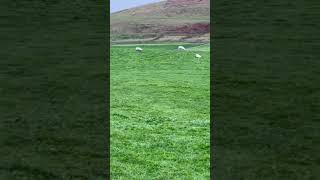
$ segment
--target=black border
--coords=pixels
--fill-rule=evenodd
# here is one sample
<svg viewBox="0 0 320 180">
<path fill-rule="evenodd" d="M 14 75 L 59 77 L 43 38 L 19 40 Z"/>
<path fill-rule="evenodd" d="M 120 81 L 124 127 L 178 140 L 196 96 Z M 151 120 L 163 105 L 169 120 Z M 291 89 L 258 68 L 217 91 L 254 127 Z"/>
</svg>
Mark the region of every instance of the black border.
<svg viewBox="0 0 320 180">
<path fill-rule="evenodd" d="M 214 134 L 215 130 L 214 121 L 214 115 L 213 111 L 214 101 L 214 68 L 215 68 L 214 64 L 215 60 L 214 55 L 214 39 L 213 41 L 214 33 L 214 25 L 213 20 L 214 20 L 213 16 L 214 4 L 213 2 L 210 2 L 210 179 L 213 179 L 214 169 L 214 141 Z"/>
<path fill-rule="evenodd" d="M 86 179 L 99 178 L 110 179 L 110 151 L 109 147 L 110 125 L 110 105 L 109 101 L 110 89 L 110 38 L 109 33 L 110 1 L 93 0 L 89 1 L 83 0 L 74 1 L 62 0 L 53 1 L 47 0 L 38 1 L 20 0 L 16 1 L 4 0 L 0 2 L 0 29 L 0 89 L 1 93 L 0 104 L 0 179 L 20 179 L 22 175 L 27 179 Z"/>
<path fill-rule="evenodd" d="M 106 20 L 107 37 L 106 41 L 107 46 L 106 50 L 107 58 L 106 56 L 107 66 L 107 75 L 108 73 L 107 79 L 107 83 L 106 81 L 107 87 L 107 99 L 106 97 L 107 104 L 106 110 L 107 108 L 107 115 L 106 113 L 107 119 L 107 160 L 107 169 L 106 167 L 108 179 L 111 179 L 110 167 L 110 60 L 111 62 L 110 53 L 110 2 L 111 4 L 110 0 L 107 0 L 106 6 L 107 12 L 106 16 L 107 16 Z"/>
</svg>

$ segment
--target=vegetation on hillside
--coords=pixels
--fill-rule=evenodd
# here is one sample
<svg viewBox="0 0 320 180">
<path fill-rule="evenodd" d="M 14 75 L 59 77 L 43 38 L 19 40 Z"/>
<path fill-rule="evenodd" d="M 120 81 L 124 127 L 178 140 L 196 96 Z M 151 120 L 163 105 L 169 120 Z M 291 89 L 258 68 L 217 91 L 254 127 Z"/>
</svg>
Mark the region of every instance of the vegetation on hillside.
<svg viewBox="0 0 320 180">
<path fill-rule="evenodd" d="M 203 1 L 188 1 L 188 4 L 183 2 L 187 0 L 174 0 L 170 1 L 165 1 L 125 10 L 111 14 L 111 24 L 110 28 L 111 32 L 111 41 L 126 40 L 131 41 L 129 40 L 139 39 L 139 41 L 163 41 L 161 42 L 173 41 L 208 42 L 209 40 L 210 26 L 209 28 L 210 20 L 210 10 L 209 12 L 210 1 L 207 0 Z"/>
</svg>

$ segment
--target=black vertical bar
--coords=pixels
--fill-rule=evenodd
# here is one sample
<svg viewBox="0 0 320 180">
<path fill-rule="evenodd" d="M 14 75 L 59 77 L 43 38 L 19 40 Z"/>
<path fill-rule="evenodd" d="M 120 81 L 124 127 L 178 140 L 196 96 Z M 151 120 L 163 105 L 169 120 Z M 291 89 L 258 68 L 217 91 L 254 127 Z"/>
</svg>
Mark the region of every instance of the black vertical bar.
<svg viewBox="0 0 320 180">
<path fill-rule="evenodd" d="M 106 117 L 107 115 L 107 143 L 107 169 L 106 167 L 108 179 L 111 179 L 110 170 L 110 60 L 111 62 L 110 53 L 110 10 L 110 0 L 108 0 L 107 3 L 107 10 L 106 17 L 107 15 L 106 27 L 105 27 L 107 30 L 107 37 L 106 41 L 107 45 L 106 51 L 107 57 L 106 59 L 107 63 L 107 74 L 108 72 L 107 81 L 107 94 L 106 92 L 107 98 L 106 96 L 107 102 L 107 109 L 106 107 L 107 112 Z"/>
<path fill-rule="evenodd" d="M 215 44 L 213 39 L 214 35 L 214 22 L 213 24 L 214 18 L 214 14 L 213 10 L 214 4 L 213 2 L 210 2 L 210 179 L 214 178 L 213 177 L 214 171 L 214 162 L 215 164 L 214 158 L 215 156 L 214 151 L 215 153 L 214 146 L 214 141 L 215 127 L 214 125 L 215 121 L 213 108 L 215 103 L 214 99 L 214 72 L 215 68 L 214 64 L 215 60 L 214 49 L 216 48 L 212 48 L 216 45 Z"/>
<path fill-rule="evenodd" d="M 212 17 L 213 27 L 213 52 L 213 66 L 212 83 L 213 104 L 211 110 L 213 117 L 212 146 L 214 154 L 213 161 L 213 179 L 221 180 L 228 179 L 297 179 L 301 180 L 308 179 L 317 179 L 319 175 L 320 127 L 319 114 L 320 80 L 319 76 L 320 62 L 320 35 L 319 31 L 320 25 L 319 1 L 314 0 L 306 1 L 275 0 L 261 1 L 250 0 L 241 1 L 213 0 L 214 13 Z"/>
<path fill-rule="evenodd" d="M 0 4 L 0 154 L 0 179 L 45 179 L 49 180 L 72 179 L 108 179 L 109 175 L 109 133 L 109 48 L 108 33 L 109 1 L 94 1 L 80 0 L 74 1 L 62 0 L 54 1 L 2 0 Z"/>
</svg>

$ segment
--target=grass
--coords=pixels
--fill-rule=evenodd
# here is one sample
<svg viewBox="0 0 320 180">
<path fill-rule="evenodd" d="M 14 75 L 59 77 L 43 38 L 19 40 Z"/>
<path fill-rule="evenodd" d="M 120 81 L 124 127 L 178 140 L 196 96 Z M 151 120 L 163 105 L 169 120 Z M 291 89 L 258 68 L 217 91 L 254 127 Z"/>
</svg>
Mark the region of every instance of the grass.
<svg viewBox="0 0 320 180">
<path fill-rule="evenodd" d="M 210 44 L 203 44 L 193 47 L 188 48 L 188 50 L 195 51 L 199 51 L 199 52 L 203 51 L 206 52 L 210 52 Z"/>
<path fill-rule="evenodd" d="M 107 158 L 106 147 L 108 142 L 106 121 L 107 117 L 106 110 L 106 92 L 107 64 L 105 60 L 106 39 L 105 20 L 98 9 L 104 9 L 104 4 L 90 1 L 36 1 L 5 1 L 1 1 L 0 11 L 5 14 L 0 20 L 1 30 L 0 37 L 1 41 L 0 64 L 0 90 L 1 94 L 0 103 L 0 179 L 60 180 L 69 179 L 107 179 Z"/>
<path fill-rule="evenodd" d="M 135 52 L 135 48 L 131 46 L 112 46 L 111 51 L 111 172 L 112 179 L 209 179 L 209 141 L 209 129 L 210 125 L 209 104 L 209 52 L 201 52 L 203 58 L 200 63 L 194 56 L 194 51 L 177 51 L 177 45 L 141 45 L 145 52 L 139 53 Z"/>
<path fill-rule="evenodd" d="M 213 124 L 212 137 L 214 145 L 212 151 L 214 153 L 212 170 L 214 179 L 230 180 L 234 179 L 253 180 L 307 180 L 318 179 L 320 163 L 320 140 L 319 107 L 320 88 L 319 33 L 319 25 L 318 21 L 320 14 L 316 7 L 319 7 L 318 1 L 261 1 L 231 2 L 224 0 L 220 1 L 213 1 L 214 13 L 212 17 L 214 30 L 213 49 L 214 57 L 212 73 L 213 81 L 212 91 L 213 95 Z"/>
</svg>

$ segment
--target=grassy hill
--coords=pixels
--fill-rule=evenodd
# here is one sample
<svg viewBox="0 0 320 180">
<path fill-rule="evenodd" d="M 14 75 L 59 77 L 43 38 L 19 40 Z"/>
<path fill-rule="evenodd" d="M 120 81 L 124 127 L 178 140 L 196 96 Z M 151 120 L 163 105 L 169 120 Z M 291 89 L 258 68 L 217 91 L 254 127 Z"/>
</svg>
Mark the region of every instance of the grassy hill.
<svg viewBox="0 0 320 180">
<path fill-rule="evenodd" d="M 135 53 L 135 46 L 125 45 L 111 47 L 111 117 L 111 179 L 209 179 L 210 173 L 209 169 L 210 165 L 209 147 L 210 141 L 210 123 L 209 72 L 210 55 L 209 51 L 190 50 L 186 51 L 177 51 L 177 44 L 141 45 L 145 51 L 141 53 Z M 203 57 L 200 63 L 194 53 L 200 53 Z M 184 46 L 189 49 L 195 48 L 192 44 Z"/>
<path fill-rule="evenodd" d="M 210 5 L 209 0 L 204 0 L 200 1 L 194 0 L 169 0 L 151 4 L 135 8 L 125 10 L 111 14 L 111 24 L 110 28 L 111 34 L 111 40 L 121 42 L 120 40 L 128 42 L 133 41 L 189 41 L 194 42 L 209 41 L 210 23 L 210 11 L 209 9 Z"/>
</svg>

